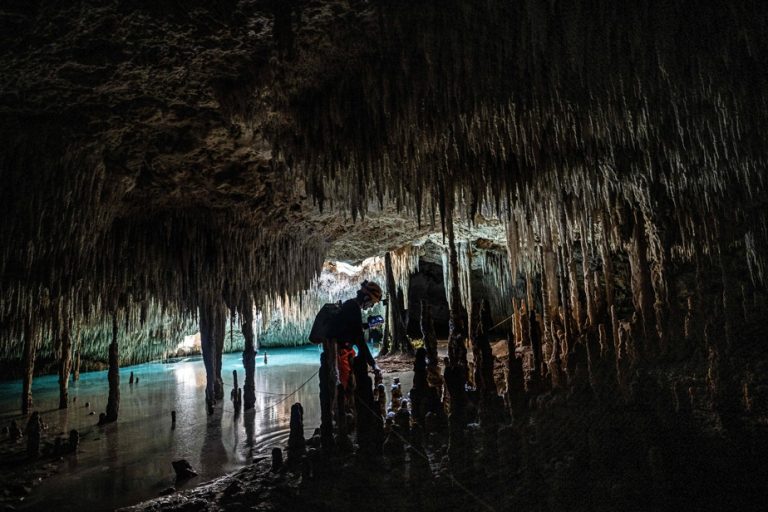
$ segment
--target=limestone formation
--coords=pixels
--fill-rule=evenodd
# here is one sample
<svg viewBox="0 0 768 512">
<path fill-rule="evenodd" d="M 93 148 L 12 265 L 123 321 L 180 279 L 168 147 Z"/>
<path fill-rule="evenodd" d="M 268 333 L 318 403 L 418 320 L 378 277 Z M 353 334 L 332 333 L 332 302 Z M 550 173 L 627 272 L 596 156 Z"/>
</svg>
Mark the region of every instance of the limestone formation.
<svg viewBox="0 0 768 512">
<path fill-rule="evenodd" d="M 34 411 L 30 417 L 24 432 L 27 440 L 27 455 L 32 458 L 36 458 L 40 455 L 42 431 L 43 429 L 43 424 L 38 412 Z"/>
<path fill-rule="evenodd" d="M 292 464 L 301 458 L 305 454 L 306 446 L 304 435 L 303 408 L 301 404 L 297 402 L 291 406 L 290 427 L 290 431 L 287 448 L 288 463 Z"/>
</svg>

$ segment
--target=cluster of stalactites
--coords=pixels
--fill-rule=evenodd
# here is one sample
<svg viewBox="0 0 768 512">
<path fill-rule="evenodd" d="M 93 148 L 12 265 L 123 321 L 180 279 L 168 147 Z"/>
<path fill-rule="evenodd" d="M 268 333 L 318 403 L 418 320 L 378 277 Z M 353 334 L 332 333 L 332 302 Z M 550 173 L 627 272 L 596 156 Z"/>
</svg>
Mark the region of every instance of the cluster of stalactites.
<svg viewBox="0 0 768 512">
<path fill-rule="evenodd" d="M 180 332 L 189 320 L 197 317 L 199 306 L 210 301 L 223 301 L 234 311 L 243 294 L 252 295 L 257 304 L 276 294 L 294 294 L 306 288 L 322 267 L 325 244 L 318 238 L 288 227 L 254 230 L 248 212 L 236 208 L 213 212 L 205 209 L 150 212 L 145 216 L 118 218 L 114 207 L 96 204 L 112 197 L 99 190 L 113 190 L 107 179 L 96 172 L 98 185 L 86 186 L 80 178 L 91 168 L 83 167 L 61 183 L 61 197 L 55 196 L 48 205 L 37 204 L 35 191 L 29 191 L 29 211 L 17 200 L 21 213 L 17 222 L 6 223 L 1 229 L 4 239 L 0 275 L 3 292 L 0 296 L 0 345 L 6 358 L 18 356 L 25 338 L 33 337 L 43 353 L 50 349 L 60 330 L 97 332 L 101 323 L 115 313 L 128 319 L 120 329 L 137 335 L 126 340 L 133 347 L 161 335 L 141 335 L 141 316 L 151 309 L 176 318 L 166 331 L 169 335 Z M 82 338 L 94 347 L 83 347 L 84 353 L 108 343 L 96 336 Z M 75 214 L 80 206 L 71 197 L 93 205 L 94 214 L 84 207 L 82 219 Z M 48 213 L 61 207 L 59 219 L 49 218 Z M 131 361 L 140 361 L 144 356 L 128 356 Z M 155 349 L 138 347 L 136 354 Z M 38 226 L 36 230 L 28 228 L 29 221 Z M 2 175 L 14 172 L 5 167 Z M 16 190 L 23 198 L 26 190 Z M 30 233 L 40 235 L 30 239 Z"/>
<path fill-rule="evenodd" d="M 411 275 L 418 271 L 419 265 L 419 260 L 422 254 L 421 247 L 412 245 L 407 245 L 390 252 L 392 264 L 392 273 L 396 287 L 403 292 L 403 303 L 407 308 L 409 297 L 409 286 Z M 378 284 L 384 285 L 383 278 Z"/>
<path fill-rule="evenodd" d="M 485 295 L 491 307 L 491 317 L 500 321 L 511 313 L 512 298 L 516 295 L 517 290 L 515 286 L 517 281 L 517 276 L 511 273 L 508 256 L 504 253 L 490 250 L 478 250 L 475 255 L 477 264 L 482 271 Z"/>
<path fill-rule="evenodd" d="M 22 358 L 27 335 L 32 337 L 31 343 L 35 348 L 36 359 L 51 361 L 61 357 L 61 341 L 64 336 L 69 338 L 72 352 L 84 359 L 106 360 L 108 346 L 112 340 L 112 315 L 116 314 L 118 323 L 118 342 L 121 346 L 120 357 L 121 364 L 132 364 L 162 358 L 172 353 L 184 335 L 195 331 L 196 319 L 187 312 L 171 307 L 162 307 L 156 300 L 135 301 L 130 297 L 123 296 L 116 305 L 117 309 L 107 308 L 100 301 L 92 306 L 88 315 L 82 315 L 81 311 L 73 310 L 70 302 L 59 297 L 49 309 L 36 309 L 35 314 L 43 313 L 42 318 L 27 321 L 21 335 L 7 338 L 0 346 L 0 358 L 4 360 L 18 360 Z"/>
<path fill-rule="evenodd" d="M 569 4 L 529 0 L 513 3 L 497 1 L 470 5 L 454 2 L 381 8 L 371 26 L 369 49 L 333 88 L 288 90 L 292 137 L 279 140 L 282 152 L 291 154 L 310 194 L 319 202 L 330 201 L 361 216 L 371 201 L 394 204 L 411 214 L 436 218 L 445 206 L 445 194 L 455 193 L 469 220 L 480 210 L 510 219 L 510 233 L 520 246 L 512 263 L 512 275 L 541 272 L 541 247 L 547 244 L 560 248 L 576 241 L 592 251 L 603 237 L 612 251 L 620 248 L 622 236 L 614 231 L 628 211 L 641 210 L 650 233 L 650 252 L 691 261 L 697 254 L 710 254 L 733 224 L 741 227 L 727 242 L 742 246 L 753 279 L 763 281 L 768 230 L 764 213 L 766 150 L 758 135 L 768 126 L 768 77 L 761 70 L 768 46 L 766 11 L 756 1 L 727 6 L 715 1 L 698 2 L 696 22 L 681 24 L 674 20 L 687 18 L 685 3 L 662 6 L 643 1 Z M 306 35 L 312 38 L 314 28 L 310 19 Z"/>
<path fill-rule="evenodd" d="M 455 242 L 456 248 L 459 274 L 458 279 L 460 296 L 462 305 L 466 308 L 469 318 L 472 318 L 472 307 L 473 303 L 472 288 L 472 244 L 470 241 L 463 240 Z M 443 274 L 443 282 L 446 293 L 446 299 L 450 302 L 453 286 L 453 278 L 451 274 L 451 267 L 449 263 L 449 247 L 444 247 L 441 254 Z"/>
</svg>

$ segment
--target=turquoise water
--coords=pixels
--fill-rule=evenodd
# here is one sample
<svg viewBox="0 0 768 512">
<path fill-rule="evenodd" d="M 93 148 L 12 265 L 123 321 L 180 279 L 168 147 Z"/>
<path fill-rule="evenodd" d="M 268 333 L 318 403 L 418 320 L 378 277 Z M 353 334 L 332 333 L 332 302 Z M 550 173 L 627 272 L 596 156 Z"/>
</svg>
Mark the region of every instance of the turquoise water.
<svg viewBox="0 0 768 512">
<path fill-rule="evenodd" d="M 207 416 L 204 403 L 205 371 L 200 357 L 185 358 L 165 363 L 157 362 L 122 368 L 120 413 L 118 422 L 104 427 L 96 426 L 98 414 L 105 410 L 107 398 L 107 371 L 82 373 L 79 382 L 71 383 L 69 397 L 78 399 L 66 410 L 58 410 L 58 376 L 37 377 L 33 384 L 33 409 L 40 412 L 51 434 L 65 434 L 73 428 L 81 431 L 81 446 L 76 456 L 66 457 L 59 473 L 45 480 L 33 490 L 22 509 L 54 508 L 60 510 L 110 510 L 151 498 L 167 487 L 188 488 L 238 469 L 256 457 L 269 455 L 273 446 L 284 445 L 288 437 L 291 405 L 297 401 L 303 404 L 306 437 L 311 435 L 320 418 L 317 372 L 320 352 L 317 345 L 297 348 L 268 350 L 268 364 L 264 365 L 263 352 L 257 355 L 256 379 L 256 411 L 235 414 L 229 395 L 232 385 L 232 370 L 238 370 L 239 386 L 243 384 L 244 372 L 240 353 L 224 354 L 222 371 L 226 398 L 218 403 L 214 416 Z M 18 416 L 21 380 L 0 382 L 0 423 L 4 425 Z M 176 485 L 171 460 L 187 459 L 200 475 L 180 485 Z M 177 411 L 176 429 L 171 429 L 170 410 Z M 138 384 L 128 385 L 131 370 L 139 380 Z"/>
</svg>

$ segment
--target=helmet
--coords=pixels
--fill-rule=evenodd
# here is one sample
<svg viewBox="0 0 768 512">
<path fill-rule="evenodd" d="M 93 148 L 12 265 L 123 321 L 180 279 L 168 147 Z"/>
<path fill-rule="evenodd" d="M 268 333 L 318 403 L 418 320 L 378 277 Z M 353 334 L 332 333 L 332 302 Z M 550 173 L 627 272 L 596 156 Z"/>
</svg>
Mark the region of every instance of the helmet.
<svg viewBox="0 0 768 512">
<path fill-rule="evenodd" d="M 370 297 L 371 301 L 375 303 L 380 301 L 382 297 L 382 288 L 376 283 L 365 280 L 361 285 L 361 289 L 364 293 Z"/>
</svg>

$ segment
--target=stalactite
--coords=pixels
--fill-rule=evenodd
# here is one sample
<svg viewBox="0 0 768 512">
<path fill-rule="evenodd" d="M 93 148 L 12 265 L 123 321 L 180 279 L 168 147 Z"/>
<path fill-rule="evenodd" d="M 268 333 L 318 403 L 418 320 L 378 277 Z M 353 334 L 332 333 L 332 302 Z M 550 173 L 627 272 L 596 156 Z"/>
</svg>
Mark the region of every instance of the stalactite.
<svg viewBox="0 0 768 512">
<path fill-rule="evenodd" d="M 407 245 L 387 253 L 390 257 L 392 273 L 397 289 L 403 291 L 403 302 L 406 306 L 410 303 L 408 294 L 410 278 L 413 273 L 418 272 L 419 266 L 419 260 L 421 255 L 420 248 L 412 245 Z"/>
</svg>

